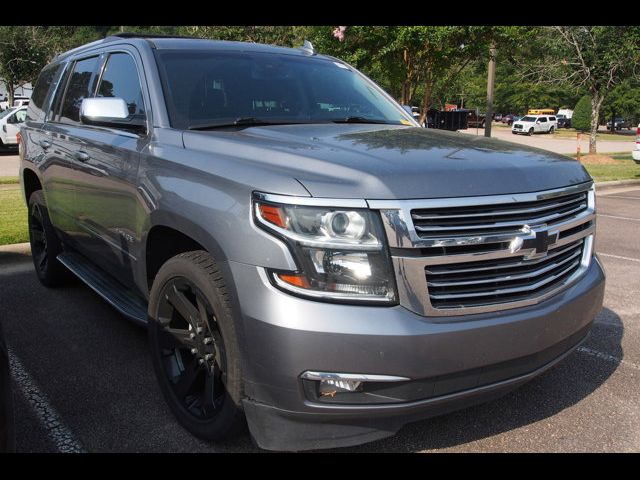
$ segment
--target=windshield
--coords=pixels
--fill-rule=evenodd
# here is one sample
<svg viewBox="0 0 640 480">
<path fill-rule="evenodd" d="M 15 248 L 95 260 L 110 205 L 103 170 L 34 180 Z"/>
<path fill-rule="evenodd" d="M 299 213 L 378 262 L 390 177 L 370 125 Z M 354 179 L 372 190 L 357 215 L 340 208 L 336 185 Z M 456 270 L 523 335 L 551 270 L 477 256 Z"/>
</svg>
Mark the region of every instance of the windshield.
<svg viewBox="0 0 640 480">
<path fill-rule="evenodd" d="M 526 116 L 522 118 L 521 117 L 521 121 L 526 122 L 534 122 L 538 119 L 536 117 L 530 116 Z"/>
<path fill-rule="evenodd" d="M 157 50 L 156 52 L 171 123 L 174 128 L 184 129 L 210 125 L 249 124 L 249 120 L 266 123 L 320 123 L 336 121 L 350 121 L 415 125 L 399 106 L 388 100 L 376 86 L 344 64 L 327 59 L 268 53 L 173 50 Z"/>
<path fill-rule="evenodd" d="M 0 119 L 1 119 L 9 115 L 15 111 L 16 111 L 16 108 L 10 108 L 4 111 L 5 112 L 0 113 Z"/>
</svg>

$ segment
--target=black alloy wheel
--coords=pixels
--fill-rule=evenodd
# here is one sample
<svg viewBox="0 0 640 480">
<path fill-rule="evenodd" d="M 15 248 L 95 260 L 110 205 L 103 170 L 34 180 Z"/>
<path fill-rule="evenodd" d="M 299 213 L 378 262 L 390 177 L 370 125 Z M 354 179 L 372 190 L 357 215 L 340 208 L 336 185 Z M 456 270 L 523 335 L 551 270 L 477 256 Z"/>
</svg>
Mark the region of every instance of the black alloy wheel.
<svg viewBox="0 0 640 480">
<path fill-rule="evenodd" d="M 75 277 L 58 261 L 57 257 L 64 249 L 50 221 L 42 189 L 31 193 L 28 204 L 28 226 L 32 258 L 37 275 L 41 283 L 48 287 L 54 287 L 66 284 Z"/>
<path fill-rule="evenodd" d="M 48 255 L 47 242 L 41 205 L 37 204 L 34 204 L 31 209 L 29 216 L 29 230 L 32 256 L 37 270 L 46 270 L 48 263 Z"/>
<path fill-rule="evenodd" d="M 240 348 L 236 333 L 237 315 L 233 309 L 224 276 L 213 257 L 206 251 L 198 250 L 179 254 L 166 261 L 155 276 L 149 297 L 148 318 L 148 336 L 153 366 L 165 401 L 180 424 L 197 437 L 212 441 L 222 440 L 236 435 L 245 430 L 246 424 L 242 403 L 244 396 L 244 380 L 242 370 Z"/>
<path fill-rule="evenodd" d="M 161 292 L 158 313 L 159 330 L 158 339 L 165 374 L 176 398 L 190 415 L 200 420 L 210 420 L 221 410 L 225 397 L 225 351 L 223 339 L 212 306 L 200 290 L 190 281 L 183 277 L 178 277 L 167 282 Z"/>
</svg>

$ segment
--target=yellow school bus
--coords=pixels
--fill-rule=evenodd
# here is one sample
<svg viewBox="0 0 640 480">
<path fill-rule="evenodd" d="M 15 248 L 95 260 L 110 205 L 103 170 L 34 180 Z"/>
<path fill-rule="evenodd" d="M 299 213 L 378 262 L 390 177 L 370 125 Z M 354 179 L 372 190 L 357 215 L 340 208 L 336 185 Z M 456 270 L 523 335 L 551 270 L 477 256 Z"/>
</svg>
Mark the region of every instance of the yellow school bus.
<svg viewBox="0 0 640 480">
<path fill-rule="evenodd" d="M 529 109 L 527 115 L 555 115 L 555 110 L 553 109 Z"/>
</svg>

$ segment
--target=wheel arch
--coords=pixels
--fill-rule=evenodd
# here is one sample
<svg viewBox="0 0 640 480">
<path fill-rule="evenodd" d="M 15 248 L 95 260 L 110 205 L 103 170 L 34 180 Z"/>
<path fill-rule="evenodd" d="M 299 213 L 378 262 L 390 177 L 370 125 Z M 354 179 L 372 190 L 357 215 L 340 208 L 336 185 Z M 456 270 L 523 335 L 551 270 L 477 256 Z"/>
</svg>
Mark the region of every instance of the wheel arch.
<svg viewBox="0 0 640 480">
<path fill-rule="evenodd" d="M 28 203 L 31 195 L 34 191 L 43 189 L 40 179 L 35 171 L 29 168 L 24 168 L 22 175 L 22 183 L 23 191 L 25 198 L 25 202 Z"/>
</svg>

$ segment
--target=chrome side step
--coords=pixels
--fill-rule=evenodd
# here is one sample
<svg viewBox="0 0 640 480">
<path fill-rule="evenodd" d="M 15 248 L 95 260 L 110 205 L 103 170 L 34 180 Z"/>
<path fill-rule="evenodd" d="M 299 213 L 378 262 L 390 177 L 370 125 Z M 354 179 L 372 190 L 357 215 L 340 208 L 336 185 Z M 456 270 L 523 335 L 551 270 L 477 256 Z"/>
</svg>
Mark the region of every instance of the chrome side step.
<svg viewBox="0 0 640 480">
<path fill-rule="evenodd" d="M 120 313 L 140 326 L 147 326 L 147 306 L 144 300 L 134 292 L 123 285 L 115 279 L 92 264 L 81 255 L 74 252 L 64 252 L 56 257 L 66 267 Z"/>
</svg>

